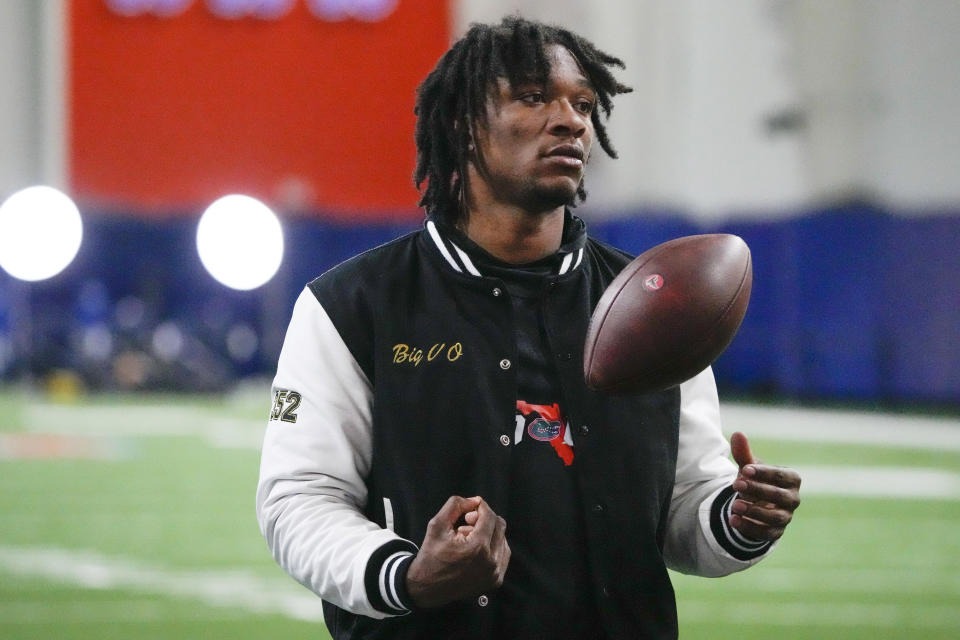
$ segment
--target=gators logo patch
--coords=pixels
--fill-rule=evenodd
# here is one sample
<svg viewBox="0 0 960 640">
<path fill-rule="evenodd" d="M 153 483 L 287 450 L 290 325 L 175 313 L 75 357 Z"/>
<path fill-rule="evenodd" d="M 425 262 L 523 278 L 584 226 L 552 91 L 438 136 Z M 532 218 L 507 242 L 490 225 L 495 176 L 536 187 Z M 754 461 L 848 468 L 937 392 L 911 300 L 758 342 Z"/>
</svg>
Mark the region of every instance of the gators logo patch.
<svg viewBox="0 0 960 640">
<path fill-rule="evenodd" d="M 534 439 L 540 441 L 550 441 L 560 436 L 562 427 L 561 423 L 557 421 L 549 421 L 542 418 L 537 418 L 530 422 L 527 428 L 527 433 Z"/>
<path fill-rule="evenodd" d="M 558 404 L 546 405 L 532 404 L 518 399 L 516 406 L 518 415 L 518 422 L 522 419 L 526 425 L 526 432 L 532 439 L 550 444 L 566 466 L 572 465 L 574 458 L 574 450 L 572 445 L 565 441 L 567 425 Z"/>
</svg>

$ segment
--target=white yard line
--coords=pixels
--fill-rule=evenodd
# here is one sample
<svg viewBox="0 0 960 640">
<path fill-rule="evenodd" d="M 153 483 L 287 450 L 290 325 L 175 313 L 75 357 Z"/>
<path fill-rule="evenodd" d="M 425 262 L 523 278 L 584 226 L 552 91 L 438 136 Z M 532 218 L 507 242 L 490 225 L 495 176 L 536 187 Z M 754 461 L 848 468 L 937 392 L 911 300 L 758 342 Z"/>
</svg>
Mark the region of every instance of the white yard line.
<svg viewBox="0 0 960 640">
<path fill-rule="evenodd" d="M 720 408 L 725 432 L 742 431 L 749 436 L 791 441 L 862 444 L 960 452 L 960 419 L 925 416 L 723 403 Z M 49 433 L 78 433 L 109 436 L 202 436 L 216 446 L 259 449 L 267 419 L 233 418 L 220 414 L 213 408 L 152 404 L 116 406 L 84 406 L 62 405 L 41 402 L 26 405 L 23 410 L 23 424 L 29 431 Z"/>
<path fill-rule="evenodd" d="M 932 468 L 878 467 L 851 466 L 847 467 L 802 465 L 798 469 L 802 477 L 801 496 L 815 495 L 887 498 L 909 498 L 935 500 L 960 500 L 960 473 Z"/>
<path fill-rule="evenodd" d="M 960 452 L 960 420 L 936 417 L 724 403 L 720 407 L 725 432 L 741 431 L 753 437 L 800 442 L 821 442 Z M 214 447 L 259 450 L 266 421 L 220 416 L 216 409 L 154 404 L 115 406 L 78 406 L 36 403 L 24 407 L 24 424 L 30 432 L 72 434 L 100 437 L 187 436 L 202 437 Z M 960 475 L 946 470 L 886 467 L 826 467 L 811 466 L 802 468 L 804 495 L 842 495 L 846 496 L 942 499 L 960 499 Z"/>
<path fill-rule="evenodd" d="M 742 431 L 745 435 L 787 441 L 856 444 L 960 452 L 960 419 L 954 418 L 801 408 L 776 407 L 726 403 L 721 405 L 721 415 L 725 432 Z"/>
<path fill-rule="evenodd" d="M 179 614 L 171 611 L 170 605 L 154 600 L 137 601 L 127 598 L 106 601 L 98 599 L 94 601 L 81 597 L 74 600 L 57 600 L 53 605 L 41 595 L 38 599 L 27 601 L 0 601 L 0 625 L 48 625 L 53 622 L 58 625 L 69 624 L 96 624 L 101 625 L 123 623 L 141 624 L 147 622 L 162 622 L 167 623 L 198 619 L 195 608 Z M 246 613 L 232 609 L 207 609 L 202 618 L 204 622 L 232 621 L 247 617 Z"/>
<path fill-rule="evenodd" d="M 258 576 L 247 570 L 215 570 L 197 571 L 169 569 L 93 552 L 50 548 L 0 546 L 0 572 L 47 580 L 88 589 L 126 589 L 201 602 L 209 606 L 235 608 L 259 614 L 278 614 L 305 621 L 322 621 L 321 600 L 289 579 L 271 579 Z"/>
<path fill-rule="evenodd" d="M 53 548 L 0 546 L 0 572 L 45 580 L 86 589 L 113 590 L 125 589 L 198 602 L 217 608 L 230 608 L 253 613 L 276 614 L 312 622 L 323 621 L 319 599 L 289 580 L 264 578 L 243 570 L 219 570 L 193 571 L 164 568 L 97 553 Z M 949 596 L 960 594 L 960 577 L 947 571 L 904 573 L 901 569 L 783 568 L 770 567 L 752 577 L 747 588 L 756 594 L 800 592 L 816 587 L 839 593 L 894 593 L 908 595 L 934 591 Z M 807 602 L 778 603 L 776 616 L 765 618 L 757 624 L 781 626 L 863 626 L 914 628 L 949 628 L 960 626 L 960 612 L 955 607 L 911 602 L 903 605 Z M 104 603 L 110 611 L 98 611 L 96 604 L 80 603 L 63 611 L 67 618 L 85 622 L 124 619 L 156 619 L 165 613 L 154 604 L 144 602 L 135 610 L 117 600 Z M 715 601 L 700 601 L 694 596 L 680 600 L 680 618 L 686 622 L 718 622 Z M 50 610 L 27 603 L 0 603 L 0 612 L 18 621 L 40 619 Z M 724 610 L 722 615 L 730 622 L 750 623 L 761 603 L 742 602 Z"/>
<path fill-rule="evenodd" d="M 78 406 L 38 403 L 25 406 L 23 410 L 23 425 L 29 432 L 42 433 L 75 434 L 108 437 L 203 437 L 212 447 L 260 450 L 267 420 L 252 420 L 248 418 L 232 418 L 221 415 L 214 409 L 149 404 L 114 406 Z"/>
</svg>

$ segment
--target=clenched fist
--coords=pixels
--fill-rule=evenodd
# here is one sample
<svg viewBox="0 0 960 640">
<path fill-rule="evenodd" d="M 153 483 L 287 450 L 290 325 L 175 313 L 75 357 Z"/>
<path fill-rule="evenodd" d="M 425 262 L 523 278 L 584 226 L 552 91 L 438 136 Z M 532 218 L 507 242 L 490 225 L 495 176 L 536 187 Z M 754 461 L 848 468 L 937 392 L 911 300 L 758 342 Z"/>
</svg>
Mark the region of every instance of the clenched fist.
<svg viewBox="0 0 960 640">
<path fill-rule="evenodd" d="M 501 587 L 510 559 L 510 549 L 505 537 L 506 524 L 481 497 L 466 498 L 453 495 L 429 522 L 421 548 L 408 569 L 406 581 L 408 594 L 416 607 L 423 608 L 435 607 Z M 466 524 L 458 525 L 462 518 Z"/>
</svg>

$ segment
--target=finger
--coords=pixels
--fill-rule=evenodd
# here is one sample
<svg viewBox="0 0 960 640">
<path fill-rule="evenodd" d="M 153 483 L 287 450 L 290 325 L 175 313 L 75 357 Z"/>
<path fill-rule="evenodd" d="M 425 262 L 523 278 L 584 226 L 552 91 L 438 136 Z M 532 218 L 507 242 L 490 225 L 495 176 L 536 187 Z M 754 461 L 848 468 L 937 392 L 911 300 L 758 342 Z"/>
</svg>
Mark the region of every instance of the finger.
<svg viewBox="0 0 960 640">
<path fill-rule="evenodd" d="M 481 500 L 480 504 L 476 507 L 477 517 L 471 537 L 475 536 L 480 540 L 485 542 L 490 541 L 497 523 L 497 516 L 486 502 Z"/>
<path fill-rule="evenodd" d="M 495 516 L 495 525 L 491 540 L 492 544 L 492 548 L 496 551 L 500 550 L 503 546 L 505 542 L 506 520 L 499 516 Z"/>
<path fill-rule="evenodd" d="M 458 534 L 464 537 L 468 536 L 474 529 L 474 526 L 462 525 L 457 528 Z"/>
<path fill-rule="evenodd" d="M 476 505 L 479 498 L 464 498 L 460 496 L 451 496 L 444 504 L 435 516 L 428 522 L 428 529 L 438 534 L 444 532 L 452 530 L 463 516 L 466 513 L 476 508 Z"/>
<path fill-rule="evenodd" d="M 511 550 L 505 534 L 506 532 L 506 522 L 501 517 L 502 524 L 497 544 L 499 562 L 504 572 L 505 571 L 511 555 Z"/>
<path fill-rule="evenodd" d="M 793 510 L 777 508 L 771 508 L 737 499 L 733 502 L 731 506 L 732 513 L 737 515 L 771 527 L 783 529 L 792 521 Z"/>
<path fill-rule="evenodd" d="M 752 481 L 773 485 L 785 488 L 799 489 L 801 482 L 801 478 L 798 472 L 794 469 L 769 465 L 756 464 L 752 464 L 742 470 L 742 475 Z"/>
<path fill-rule="evenodd" d="M 731 435 L 730 440 L 731 452 L 735 461 L 741 469 L 746 465 L 755 463 L 756 459 L 753 457 L 747 437 L 742 432 L 736 432 Z"/>
<path fill-rule="evenodd" d="M 784 529 L 779 527 L 772 527 L 738 515 L 731 515 L 730 520 L 730 525 L 743 535 L 753 540 L 762 541 L 774 541 L 778 539 L 783 535 Z"/>
<path fill-rule="evenodd" d="M 494 553 L 494 559 L 496 563 L 496 587 L 502 586 L 511 556 L 511 550 L 505 536 L 506 528 L 506 522 L 503 518 L 498 516 L 496 525 L 493 536 L 492 545 Z"/>
<path fill-rule="evenodd" d="M 475 510 L 467 512 L 464 516 L 464 520 L 468 525 L 473 526 L 475 525 L 479 516 L 479 512 Z"/>
<path fill-rule="evenodd" d="M 759 507 L 763 507 L 768 503 L 776 508 L 781 508 L 793 511 L 799 506 L 800 500 L 796 490 L 784 488 L 764 483 L 746 480 L 739 478 L 731 485 L 738 493 L 740 498 L 748 502 L 754 503 Z"/>
</svg>

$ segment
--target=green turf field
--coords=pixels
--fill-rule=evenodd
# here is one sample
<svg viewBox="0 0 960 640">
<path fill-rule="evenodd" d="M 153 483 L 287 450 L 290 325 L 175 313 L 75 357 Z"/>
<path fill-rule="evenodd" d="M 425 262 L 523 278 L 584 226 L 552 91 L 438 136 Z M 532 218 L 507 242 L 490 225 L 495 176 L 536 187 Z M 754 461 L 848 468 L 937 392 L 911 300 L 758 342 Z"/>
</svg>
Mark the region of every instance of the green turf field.
<svg viewBox="0 0 960 640">
<path fill-rule="evenodd" d="M 145 396 L 60 402 L 11 391 L 0 396 L 0 639 L 324 638 L 318 600 L 276 568 L 257 530 L 253 509 L 260 437 L 269 399 L 245 395 L 221 399 Z M 774 635 L 778 640 L 834 638 L 959 638 L 960 626 L 960 421 L 952 441 L 948 421 L 945 443 L 902 448 L 884 444 L 792 442 L 779 437 L 753 438 L 754 453 L 767 460 L 822 471 L 777 552 L 757 567 L 740 575 L 714 580 L 675 576 L 682 638 L 738 639 Z M 832 494 L 830 469 L 855 469 L 881 480 L 891 471 L 888 490 L 878 479 L 875 495 L 856 497 Z"/>
</svg>

